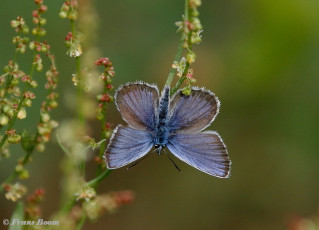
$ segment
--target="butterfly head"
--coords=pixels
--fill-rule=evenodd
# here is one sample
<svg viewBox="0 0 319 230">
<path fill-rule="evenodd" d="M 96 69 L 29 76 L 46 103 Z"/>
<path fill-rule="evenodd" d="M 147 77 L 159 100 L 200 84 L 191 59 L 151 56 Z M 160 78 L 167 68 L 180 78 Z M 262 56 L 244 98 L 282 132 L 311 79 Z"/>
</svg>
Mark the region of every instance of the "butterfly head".
<svg viewBox="0 0 319 230">
<path fill-rule="evenodd" d="M 161 151 L 164 149 L 165 145 L 154 144 L 156 145 L 154 145 L 156 152 L 157 150 L 158 155 L 161 155 Z"/>
</svg>

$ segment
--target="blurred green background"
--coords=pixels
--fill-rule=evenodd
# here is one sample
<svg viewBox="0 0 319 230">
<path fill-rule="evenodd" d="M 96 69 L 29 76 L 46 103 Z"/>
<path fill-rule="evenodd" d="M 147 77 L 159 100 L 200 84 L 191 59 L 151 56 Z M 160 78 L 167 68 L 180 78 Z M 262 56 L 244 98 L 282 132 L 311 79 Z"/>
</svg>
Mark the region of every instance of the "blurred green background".
<svg viewBox="0 0 319 230">
<path fill-rule="evenodd" d="M 231 178 L 225 180 L 211 177 L 177 160 L 183 171 L 182 175 L 175 169 L 166 157 L 159 157 L 154 154 L 130 170 L 123 169 L 115 170 L 99 187 L 100 192 L 132 189 L 136 195 L 136 201 L 132 205 L 123 207 L 117 213 L 105 216 L 96 223 L 85 223 L 85 229 L 151 229 L 155 230 L 192 229 L 240 230 L 271 229 L 290 229 L 293 222 L 300 216 L 310 217 L 318 213 L 319 197 L 319 157 L 318 153 L 319 145 L 319 2 L 315 0 L 300 1 L 294 0 L 267 1 L 231 0 L 203 0 L 200 9 L 200 18 L 204 28 L 202 44 L 193 48 L 198 57 L 193 67 L 199 85 L 214 91 L 221 101 L 221 112 L 209 129 L 218 131 L 226 143 L 233 164 Z M 174 22 L 179 21 L 183 12 L 184 0 L 135 0 L 109 1 L 95 0 L 99 28 L 94 43 L 102 55 L 110 57 L 114 64 L 116 75 L 114 82 L 115 87 L 130 81 L 141 80 L 158 84 L 162 89 L 174 57 L 179 39 Z M 68 21 L 60 19 L 58 15 L 62 1 L 44 1 L 50 9 L 45 16 L 48 20 L 46 37 L 55 55 L 60 74 L 59 97 L 60 106 L 53 115 L 59 122 L 75 116 L 65 101 L 69 93 L 74 91 L 70 75 L 76 71 L 74 61 L 65 54 L 64 37 L 70 30 Z M 64 155 L 55 143 L 50 143 L 45 153 L 34 153 L 34 163 L 29 165 L 30 179 L 24 181 L 31 193 L 36 187 L 44 187 L 46 194 L 43 206 L 46 219 L 59 207 L 61 173 L 59 163 Z M 0 67 L 4 66 L 13 57 L 14 47 L 11 42 L 14 33 L 9 21 L 20 15 L 31 25 L 31 13 L 34 6 L 33 1 L 0 0 Z M 9 175 L 18 158 L 23 154 L 17 147 L 10 159 L 0 162 L 0 177 L 1 181 Z M 18 123 L 16 129 L 31 128 L 37 123 L 39 105 L 35 105 L 28 113 L 28 123 Z M 15 205 L 1 195 L 0 200 L 0 219 L 9 218 Z M 113 124 L 124 123 L 113 105 L 109 112 L 109 119 Z M 28 69 L 30 64 L 17 59 L 22 68 Z M 41 97 L 41 89 L 37 97 Z"/>
</svg>

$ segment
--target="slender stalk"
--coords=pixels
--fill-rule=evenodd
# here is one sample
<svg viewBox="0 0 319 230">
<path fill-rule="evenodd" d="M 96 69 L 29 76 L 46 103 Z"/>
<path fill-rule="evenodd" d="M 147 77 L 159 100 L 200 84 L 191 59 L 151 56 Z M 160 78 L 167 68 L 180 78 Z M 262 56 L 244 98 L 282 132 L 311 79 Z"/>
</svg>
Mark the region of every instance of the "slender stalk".
<svg viewBox="0 0 319 230">
<path fill-rule="evenodd" d="M 76 230 L 81 230 L 86 220 L 87 216 L 84 214 L 82 214 L 82 216 L 79 222 L 77 223 Z"/>
<path fill-rule="evenodd" d="M 186 79 L 186 77 L 185 77 L 188 71 L 190 65 L 187 63 L 184 71 L 182 75 L 179 79 L 175 86 L 173 88 L 170 93 L 170 95 L 172 95 L 179 89 L 182 84 Z M 183 45 L 185 42 L 185 38 L 186 40 L 185 34 L 182 33 L 180 41 L 175 57 L 174 62 L 176 62 L 180 61 L 182 54 L 183 49 Z M 170 86 L 176 73 L 176 68 L 171 68 L 167 79 L 165 84 L 169 86 Z M 185 0 L 184 11 L 184 22 L 189 21 L 189 0 Z M 190 43 L 191 34 L 189 34 L 188 36 L 189 48 L 191 44 Z"/>
<path fill-rule="evenodd" d="M 100 182 L 110 174 L 112 170 L 108 169 L 107 169 L 98 176 L 87 183 L 87 186 L 92 187 L 96 186 L 99 182 Z"/>
<path fill-rule="evenodd" d="M 185 41 L 184 36 L 184 34 L 182 33 L 178 47 L 174 60 L 174 62 L 176 62 L 180 61 L 182 54 L 183 49 L 183 45 Z M 177 70 L 175 68 L 171 68 L 171 69 L 167 78 L 165 85 L 170 86 L 172 82 Z M 185 0 L 184 9 L 184 21 L 187 21 L 189 18 L 189 0 Z M 171 94 L 172 96 L 172 93 Z"/>
<path fill-rule="evenodd" d="M 174 62 L 178 62 L 181 58 L 182 53 L 183 49 L 183 44 L 184 42 L 183 35 L 182 35 L 180 40 L 176 54 L 174 60 Z M 171 69 L 167 78 L 165 85 L 170 86 L 172 82 L 177 70 L 175 69 L 177 68 L 171 68 Z"/>
<path fill-rule="evenodd" d="M 190 66 L 191 65 L 187 62 L 184 70 L 181 77 L 180 77 L 178 81 L 171 91 L 170 94 L 171 95 L 173 95 L 180 87 L 187 78 L 186 76 L 188 72 Z M 190 9 L 188 6 L 189 4 L 189 0 L 185 0 L 185 7 L 184 18 L 184 22 L 189 21 L 189 17 Z M 187 38 L 188 44 L 188 49 L 190 52 L 192 48 L 191 37 L 191 33 L 189 33 Z"/>
<path fill-rule="evenodd" d="M 179 89 L 182 84 L 186 79 L 186 77 L 181 77 L 173 88 L 170 93 L 171 96 Z"/>
</svg>

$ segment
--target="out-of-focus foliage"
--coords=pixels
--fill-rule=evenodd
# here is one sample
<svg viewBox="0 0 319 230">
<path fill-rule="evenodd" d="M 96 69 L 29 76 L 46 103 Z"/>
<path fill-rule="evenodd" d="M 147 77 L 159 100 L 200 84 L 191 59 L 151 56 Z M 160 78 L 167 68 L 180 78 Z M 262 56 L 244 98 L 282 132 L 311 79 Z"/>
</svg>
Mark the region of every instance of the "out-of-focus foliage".
<svg viewBox="0 0 319 230">
<path fill-rule="evenodd" d="M 221 112 L 210 129 L 218 131 L 227 145 L 233 164 L 231 179 L 225 180 L 213 178 L 194 169 L 181 162 L 177 162 L 183 173 L 176 171 L 167 158 L 153 155 L 128 171 L 124 169 L 114 171 L 98 189 L 103 193 L 111 190 L 130 189 L 135 191 L 136 202 L 111 216 L 107 216 L 94 225 L 94 229 L 146 229 L 206 229 L 228 230 L 283 229 L 296 229 L 296 218 L 305 217 L 315 221 L 318 215 L 319 198 L 318 194 L 319 156 L 319 105 L 319 2 L 315 0 L 301 1 L 282 0 L 278 1 L 241 1 L 233 0 L 227 1 L 203 0 L 199 16 L 204 29 L 201 45 L 192 47 L 198 56 L 192 67 L 199 86 L 204 86 L 216 93 L 222 103 Z M 183 10 L 183 1 L 156 0 L 152 1 L 140 0 L 107 1 L 95 0 L 95 4 L 100 19 L 92 22 L 99 25 L 96 45 L 102 55 L 110 57 L 118 73 L 114 86 L 139 79 L 163 86 L 174 57 L 179 39 L 174 22 L 179 21 Z M 68 24 L 58 17 L 60 2 L 48 1 L 47 32 L 51 31 L 48 41 L 52 46 L 60 73 L 60 107 L 54 112 L 56 120 L 62 120 L 71 116 L 68 104 L 63 104 L 73 83 L 71 79 L 73 64 L 65 54 L 64 36 L 69 30 Z M 57 209 L 60 168 L 58 161 L 63 157 L 60 149 L 52 144 L 46 148 L 52 150 L 44 155 L 37 156 L 37 160 L 30 165 L 30 178 L 27 182 L 31 192 L 40 184 L 47 190 L 43 203 L 44 217 Z M 33 2 L 13 0 L 0 2 L 0 65 L 4 66 L 13 54 L 8 51 L 12 49 L 11 39 L 13 35 L 9 21 L 32 10 Z M 0 197 L 1 219 L 10 217 L 13 207 L 8 201 Z M 1 182 L 16 159 L 0 162 L 0 174 Z M 119 114 L 113 106 L 106 116 L 115 124 L 121 122 Z M 28 113 L 28 118 L 38 120 L 39 105 Z M 21 152 L 17 147 L 11 154 L 21 158 Z M 93 229 L 89 222 L 83 229 Z M 92 123 L 92 131 L 100 129 Z M 21 126 L 28 121 L 19 121 Z"/>
</svg>

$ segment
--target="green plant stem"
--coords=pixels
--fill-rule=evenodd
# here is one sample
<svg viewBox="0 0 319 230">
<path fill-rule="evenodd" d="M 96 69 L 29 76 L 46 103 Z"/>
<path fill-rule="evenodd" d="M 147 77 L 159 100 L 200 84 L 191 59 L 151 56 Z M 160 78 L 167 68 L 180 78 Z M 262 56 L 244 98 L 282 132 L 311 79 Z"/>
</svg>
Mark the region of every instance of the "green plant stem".
<svg viewBox="0 0 319 230">
<path fill-rule="evenodd" d="M 109 175 L 112 170 L 107 169 L 98 176 L 85 184 L 85 186 L 90 187 L 94 187 L 105 178 Z M 72 197 L 72 199 L 64 206 L 62 208 L 60 212 L 60 214 L 63 214 L 69 212 L 74 205 L 75 205 L 76 201 L 76 197 Z"/>
<path fill-rule="evenodd" d="M 182 76 L 178 81 L 171 91 L 169 95 L 173 95 L 179 88 L 186 79 L 186 77 L 185 77 L 188 71 L 189 67 L 189 63 L 187 63 L 184 71 Z M 179 62 L 181 58 L 183 49 L 183 45 L 185 41 L 185 35 L 182 33 L 178 47 L 174 60 L 174 62 Z M 175 68 L 171 68 L 167 79 L 165 85 L 170 86 L 172 82 L 177 70 Z M 189 20 L 189 0 L 185 0 L 184 11 L 184 22 Z M 191 35 L 189 33 L 188 40 L 189 41 L 190 41 L 190 37 Z"/>
<path fill-rule="evenodd" d="M 186 79 L 186 77 L 180 77 L 178 81 L 174 87 L 172 89 L 170 93 L 171 96 L 179 89 L 182 84 Z"/>
<path fill-rule="evenodd" d="M 190 66 L 191 65 L 187 62 L 184 70 L 181 77 L 180 77 L 178 81 L 171 91 L 170 94 L 171 95 L 173 95 L 180 87 L 187 78 L 187 76 L 186 78 Z M 190 10 L 188 6 L 189 5 L 188 0 L 185 0 L 185 7 L 184 18 L 184 22 L 187 21 L 189 21 L 189 16 Z M 192 49 L 191 37 L 191 33 L 189 33 L 187 38 L 188 44 L 188 50 L 191 51 Z"/>
<path fill-rule="evenodd" d="M 181 58 L 182 53 L 183 49 L 183 44 L 184 42 L 183 35 L 182 35 L 180 40 L 176 54 L 174 60 L 174 62 L 179 62 L 179 61 Z M 170 86 L 172 82 L 177 70 L 175 69 L 177 68 L 171 68 L 171 69 L 167 78 L 165 85 Z"/>
<path fill-rule="evenodd" d="M 82 216 L 78 223 L 77 222 L 76 230 L 81 230 L 86 220 L 87 216 L 84 214 L 82 214 Z"/>
</svg>

